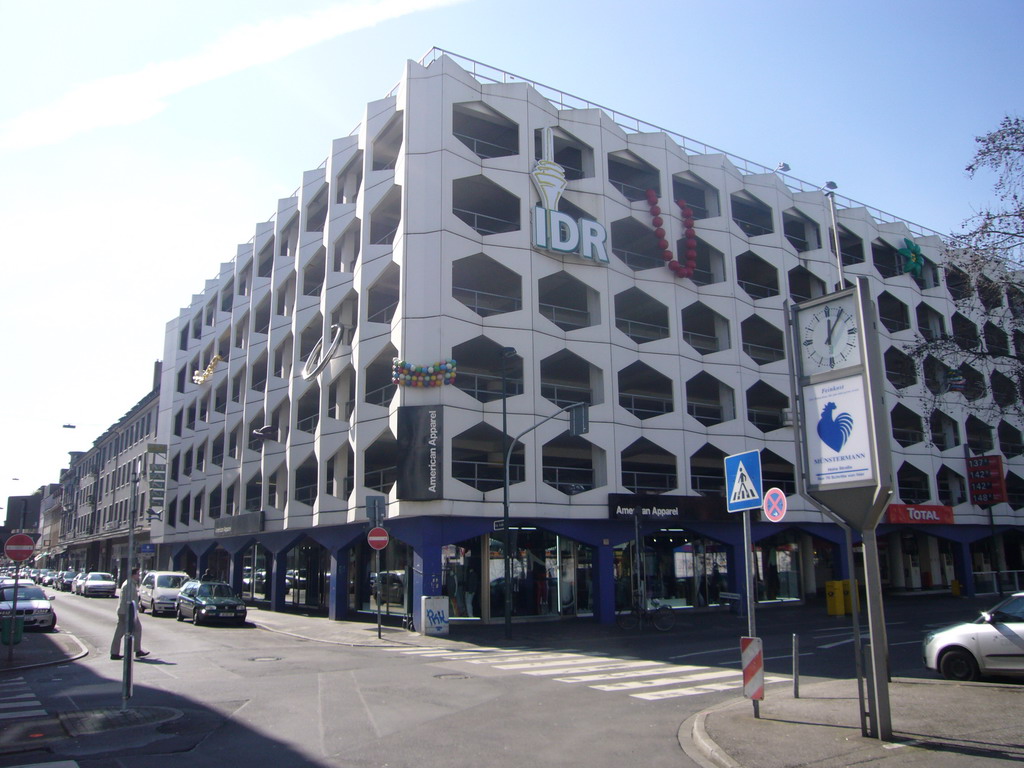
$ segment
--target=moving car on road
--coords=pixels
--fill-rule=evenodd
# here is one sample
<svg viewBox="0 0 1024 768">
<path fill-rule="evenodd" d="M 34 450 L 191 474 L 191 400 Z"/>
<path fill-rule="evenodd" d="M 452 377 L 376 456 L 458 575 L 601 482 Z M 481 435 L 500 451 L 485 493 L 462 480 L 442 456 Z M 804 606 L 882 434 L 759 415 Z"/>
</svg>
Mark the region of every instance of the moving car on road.
<svg viewBox="0 0 1024 768">
<path fill-rule="evenodd" d="M 177 597 L 183 584 L 190 580 L 190 576 L 183 572 L 161 571 L 150 571 L 142 579 L 139 590 L 139 608 L 142 613 L 150 609 L 154 615 L 164 612 L 174 613 L 176 609 Z"/>
<path fill-rule="evenodd" d="M 247 610 L 245 604 L 233 591 L 227 583 L 221 582 L 192 580 L 183 584 L 177 598 L 176 614 L 178 622 L 190 618 L 195 625 L 218 621 L 227 621 L 241 625 L 245 623 Z"/>
<path fill-rule="evenodd" d="M 85 579 L 80 583 L 79 590 L 80 594 L 87 597 L 97 596 L 104 597 L 114 597 L 116 589 L 116 583 L 113 574 L 102 572 L 93 572 L 86 575 Z"/>
<path fill-rule="evenodd" d="M 974 621 L 961 623 L 929 633 L 925 638 L 923 648 L 925 667 L 938 671 L 947 679 L 962 681 L 977 680 L 980 676 L 995 675 L 1024 676 L 1024 592 L 1017 592 L 981 615 Z"/>
<path fill-rule="evenodd" d="M 38 586 L 26 584 L 15 586 L 0 587 L 0 616 L 7 617 L 11 615 L 15 593 L 17 588 L 17 615 L 23 617 L 25 628 L 37 628 L 53 632 L 56 628 L 56 616 L 50 601 L 54 599 L 52 596 L 48 598 L 44 591 Z"/>
</svg>

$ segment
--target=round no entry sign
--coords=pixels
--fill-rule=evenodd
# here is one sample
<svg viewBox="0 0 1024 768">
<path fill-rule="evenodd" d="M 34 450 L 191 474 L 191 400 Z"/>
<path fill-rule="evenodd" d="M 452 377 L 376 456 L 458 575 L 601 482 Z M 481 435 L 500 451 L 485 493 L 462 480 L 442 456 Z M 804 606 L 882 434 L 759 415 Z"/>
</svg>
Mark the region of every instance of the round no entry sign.
<svg viewBox="0 0 1024 768">
<path fill-rule="evenodd" d="M 376 550 L 382 550 L 387 547 L 389 540 L 389 535 L 386 529 L 379 527 L 374 527 L 367 533 L 367 541 L 370 547 Z"/>
<path fill-rule="evenodd" d="M 769 488 L 764 494 L 763 501 L 764 512 L 769 521 L 778 522 L 782 520 L 787 510 L 787 499 L 785 493 L 778 488 Z"/>
<path fill-rule="evenodd" d="M 14 534 L 7 539 L 4 548 L 4 552 L 7 557 L 14 561 L 24 561 L 31 557 L 35 548 L 35 544 L 32 538 L 25 534 Z"/>
</svg>

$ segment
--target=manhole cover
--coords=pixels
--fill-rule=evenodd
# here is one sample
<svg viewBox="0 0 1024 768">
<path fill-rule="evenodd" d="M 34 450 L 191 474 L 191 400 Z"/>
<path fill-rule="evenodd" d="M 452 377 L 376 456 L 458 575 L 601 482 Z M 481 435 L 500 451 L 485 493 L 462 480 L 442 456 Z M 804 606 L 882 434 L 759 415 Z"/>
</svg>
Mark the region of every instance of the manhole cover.
<svg viewBox="0 0 1024 768">
<path fill-rule="evenodd" d="M 441 673 L 443 674 L 434 675 L 435 679 L 449 680 L 464 679 L 468 679 L 471 677 L 469 675 L 454 673 Z"/>
<path fill-rule="evenodd" d="M 247 660 L 255 662 L 273 662 L 282 660 L 282 657 L 270 656 L 266 656 L 264 657 L 252 657 Z"/>
</svg>

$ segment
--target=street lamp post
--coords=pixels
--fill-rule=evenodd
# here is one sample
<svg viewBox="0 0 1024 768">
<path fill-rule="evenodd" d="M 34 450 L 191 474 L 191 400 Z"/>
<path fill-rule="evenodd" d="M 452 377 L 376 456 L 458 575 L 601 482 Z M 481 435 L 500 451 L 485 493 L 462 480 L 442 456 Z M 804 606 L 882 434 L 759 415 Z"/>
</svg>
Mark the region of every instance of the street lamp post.
<svg viewBox="0 0 1024 768">
<path fill-rule="evenodd" d="M 833 181 L 828 181 L 820 188 L 826 191 L 824 193 L 829 205 L 832 233 L 833 245 L 836 254 L 838 273 L 838 282 L 836 286 L 836 290 L 842 290 L 844 286 L 843 266 L 840 240 L 838 230 L 835 199 L 835 191 L 838 185 Z"/>
<path fill-rule="evenodd" d="M 504 464 L 503 491 L 503 536 L 504 558 L 504 622 L 506 639 L 511 638 L 511 558 L 510 547 L 511 537 L 509 527 L 509 462 L 505 459 Z M 508 438 L 507 415 L 507 369 L 508 361 L 516 356 L 516 350 L 512 347 L 502 347 L 501 352 L 501 386 L 502 408 L 502 435 L 503 453 L 507 454 L 509 449 L 503 445 Z"/>
</svg>

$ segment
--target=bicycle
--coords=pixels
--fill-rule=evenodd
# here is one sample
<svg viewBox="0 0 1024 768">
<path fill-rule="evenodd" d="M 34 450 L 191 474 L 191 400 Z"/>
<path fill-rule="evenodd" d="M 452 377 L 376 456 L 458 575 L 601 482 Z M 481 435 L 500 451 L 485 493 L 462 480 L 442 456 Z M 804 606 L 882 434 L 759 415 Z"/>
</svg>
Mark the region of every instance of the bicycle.
<svg viewBox="0 0 1024 768">
<path fill-rule="evenodd" d="M 651 598 L 648 602 L 648 608 L 641 608 L 636 605 L 616 613 L 616 624 L 623 630 L 632 630 L 643 627 L 645 621 L 660 631 L 668 631 L 675 625 L 675 614 L 672 608 L 666 605 L 662 605 L 659 600 Z"/>
</svg>

